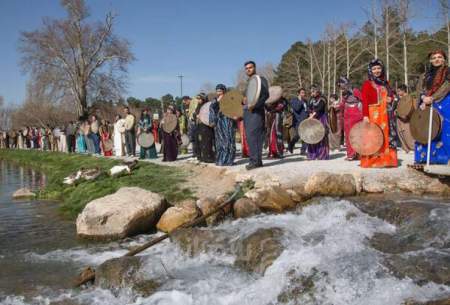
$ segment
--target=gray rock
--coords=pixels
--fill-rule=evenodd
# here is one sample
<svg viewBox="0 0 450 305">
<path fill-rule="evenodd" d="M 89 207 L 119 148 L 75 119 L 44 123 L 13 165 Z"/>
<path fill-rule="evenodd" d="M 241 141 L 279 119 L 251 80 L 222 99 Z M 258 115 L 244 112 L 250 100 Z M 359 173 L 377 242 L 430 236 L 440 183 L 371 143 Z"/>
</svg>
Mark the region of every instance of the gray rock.
<svg viewBox="0 0 450 305">
<path fill-rule="evenodd" d="M 247 198 L 241 198 L 234 203 L 233 208 L 233 213 L 235 218 L 244 218 L 252 216 L 261 213 L 260 209 L 251 199 Z"/>
<path fill-rule="evenodd" d="M 280 240 L 283 234 L 281 228 L 270 228 L 266 229 L 260 229 L 250 235 L 244 239 L 239 241 L 239 243 L 236 248 L 237 252 L 236 255 L 235 266 L 247 271 L 262 274 L 264 274 L 265 270 L 279 257 L 283 251 L 283 246 Z"/>
<path fill-rule="evenodd" d="M 357 192 L 357 188 L 355 178 L 350 174 L 334 174 L 326 172 L 321 172 L 312 175 L 308 180 L 305 186 L 305 193 L 311 196 L 354 196 Z"/>
<path fill-rule="evenodd" d="M 145 257 L 133 256 L 129 257 L 125 256 L 108 260 L 101 264 L 96 270 L 95 285 L 104 289 L 108 289 L 115 293 L 121 289 L 126 288 L 130 288 L 140 295 L 146 297 L 152 294 L 161 286 L 160 279 L 148 279 L 148 274 L 144 275 L 141 270 Z"/>
<path fill-rule="evenodd" d="M 119 189 L 116 193 L 94 200 L 87 204 L 83 211 L 78 217 L 76 223 L 78 236 L 84 238 L 106 240 L 119 239 L 141 233 L 148 232 L 154 228 L 161 215 L 167 209 L 167 204 L 164 198 L 157 194 L 137 187 L 126 187 Z"/>
</svg>

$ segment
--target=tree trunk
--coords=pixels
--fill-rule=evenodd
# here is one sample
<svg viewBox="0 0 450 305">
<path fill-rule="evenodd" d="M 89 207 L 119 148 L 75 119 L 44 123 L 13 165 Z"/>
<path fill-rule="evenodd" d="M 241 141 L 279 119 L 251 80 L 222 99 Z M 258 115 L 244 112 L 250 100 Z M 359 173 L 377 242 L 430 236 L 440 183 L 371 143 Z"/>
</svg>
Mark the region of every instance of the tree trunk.
<svg viewBox="0 0 450 305">
<path fill-rule="evenodd" d="M 328 100 L 329 100 L 331 92 L 331 39 L 329 39 L 327 46 L 327 96 Z"/>
<path fill-rule="evenodd" d="M 312 45 L 310 42 L 309 47 L 309 52 L 310 58 L 309 63 L 310 61 L 310 86 L 312 86 L 314 82 L 314 73 L 313 56 L 312 49 Z"/>
<path fill-rule="evenodd" d="M 337 69 L 337 53 L 336 55 L 337 49 L 337 38 L 335 37 L 334 36 L 333 54 L 333 79 L 332 83 L 333 89 L 333 94 L 337 93 L 336 92 L 336 87 Z"/>
<path fill-rule="evenodd" d="M 323 46 L 323 51 L 322 66 L 322 70 L 321 85 L 322 91 L 324 90 L 325 86 L 325 82 L 326 60 L 326 44 L 324 41 Z"/>
<path fill-rule="evenodd" d="M 350 76 L 350 62 L 349 39 L 346 34 L 345 38 L 346 40 L 346 76 L 348 80 Z"/>
<path fill-rule="evenodd" d="M 403 34 L 403 48 L 404 66 L 404 82 L 406 86 L 407 84 L 407 88 L 409 88 L 408 83 L 408 67 L 407 48 L 407 44 L 406 29 L 404 29 Z M 408 89 L 407 89 L 408 91 L 410 90 Z"/>
<path fill-rule="evenodd" d="M 389 71 L 390 65 L 389 61 L 390 57 L 389 44 L 389 37 L 390 35 L 389 30 L 390 32 L 389 23 L 389 7 L 386 6 L 385 11 L 385 37 L 386 65 L 385 63 L 386 69 L 386 79 L 389 80 Z"/>
</svg>

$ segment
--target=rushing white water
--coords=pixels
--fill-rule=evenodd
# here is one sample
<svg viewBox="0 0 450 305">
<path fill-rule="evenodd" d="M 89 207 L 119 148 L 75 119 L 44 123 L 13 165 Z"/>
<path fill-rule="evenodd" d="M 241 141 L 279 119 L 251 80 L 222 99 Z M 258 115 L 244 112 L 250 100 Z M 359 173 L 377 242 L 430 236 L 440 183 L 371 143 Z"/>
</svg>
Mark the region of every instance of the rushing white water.
<svg viewBox="0 0 450 305">
<path fill-rule="evenodd" d="M 284 233 L 282 242 L 285 250 L 266 271 L 263 276 L 248 273 L 233 267 L 234 257 L 228 254 L 204 253 L 190 258 L 175 245 L 167 241 L 145 252 L 148 257 L 141 271 L 151 278 L 164 279 L 163 284 L 156 293 L 146 298 L 138 296 L 128 289 L 121 290 L 118 294 L 102 289 L 92 287 L 81 291 L 75 290 L 45 291 L 38 297 L 26 298 L 19 296 L 6 296 L 1 304 L 42 304 L 69 299 L 81 304 L 159 304 L 178 304 L 182 305 L 195 304 L 250 304 L 279 304 L 279 295 L 292 288 L 292 277 L 311 277 L 315 283 L 311 292 L 298 295 L 296 300 L 290 299 L 288 304 L 379 305 L 399 305 L 406 299 L 413 299 L 423 301 L 450 295 L 450 287 L 431 283 L 420 287 L 410 279 L 397 279 L 382 264 L 383 254 L 368 246 L 368 240 L 375 233 L 394 233 L 396 228 L 392 225 L 363 213 L 347 201 L 324 198 L 316 204 L 295 212 L 279 215 L 262 215 L 251 218 L 225 222 L 215 229 L 223 230 L 232 239 L 244 238 L 259 228 L 281 228 Z M 106 245 L 53 251 L 45 254 L 27 253 L 24 258 L 30 262 L 51 261 L 74 262 L 81 266 L 89 264 L 97 265 L 107 259 L 123 255 L 127 248 L 149 239 L 142 236 L 134 240 Z M 431 213 L 431 217 L 450 220 L 450 209 L 443 209 L 447 212 Z"/>
</svg>

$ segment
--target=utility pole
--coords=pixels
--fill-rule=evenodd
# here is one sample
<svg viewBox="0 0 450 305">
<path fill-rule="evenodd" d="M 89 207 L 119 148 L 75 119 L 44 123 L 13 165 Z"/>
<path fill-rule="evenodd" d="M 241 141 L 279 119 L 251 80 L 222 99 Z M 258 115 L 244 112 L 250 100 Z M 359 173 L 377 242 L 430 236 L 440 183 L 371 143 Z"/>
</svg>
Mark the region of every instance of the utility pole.
<svg viewBox="0 0 450 305">
<path fill-rule="evenodd" d="M 180 79 L 180 98 L 184 97 L 183 96 L 183 77 L 185 77 L 181 74 L 176 76 Z"/>
</svg>

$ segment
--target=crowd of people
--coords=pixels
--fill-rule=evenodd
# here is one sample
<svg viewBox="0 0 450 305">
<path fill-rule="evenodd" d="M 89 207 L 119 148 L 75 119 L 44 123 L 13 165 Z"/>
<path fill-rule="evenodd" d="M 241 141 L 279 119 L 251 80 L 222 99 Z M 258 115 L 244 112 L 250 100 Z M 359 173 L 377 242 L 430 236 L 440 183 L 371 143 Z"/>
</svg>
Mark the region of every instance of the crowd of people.
<svg viewBox="0 0 450 305">
<path fill-rule="evenodd" d="M 122 114 L 117 114 L 113 124 L 94 115 L 78 122 L 70 122 L 64 127 L 33 127 L 0 132 L 0 148 L 35 149 L 73 153 L 85 153 L 109 156 L 135 156 L 138 143 L 137 138 L 141 133 L 151 133 L 153 140 L 153 145 L 139 148 L 139 158 L 158 158 L 157 143 L 161 143 L 160 150 L 164 161 L 175 161 L 180 152 L 187 153 L 187 138 L 192 146 L 192 156 L 202 162 L 215 163 L 220 166 L 230 166 L 236 163 L 236 139 L 239 134 L 241 146 L 241 156 L 249 159 L 248 170 L 263 166 L 262 158 L 263 150 L 267 149 L 268 158 L 283 158 L 287 152 L 293 153 L 297 143 L 301 154 L 312 160 L 326 160 L 330 158 L 330 151 L 345 149 L 347 161 L 359 160 L 361 167 L 398 167 L 397 150 L 414 151 L 415 163 L 424 163 L 427 159 L 427 145 L 412 140 L 408 118 L 398 115 L 397 108 L 401 100 L 412 100 L 407 85 L 401 85 L 394 91 L 385 76 L 385 69 L 381 60 L 375 59 L 368 64 L 368 77 L 360 88 L 354 88 L 349 78 L 341 77 L 338 81 L 339 95 L 331 93 L 329 101 L 319 87 L 313 84 L 308 92 L 304 87 L 299 89 L 295 98 L 288 100 L 283 97 L 266 104 L 269 97 L 269 83 L 261 76 L 261 90 L 257 100 L 250 108 L 246 97 L 242 101 L 243 117 L 229 117 L 222 113 L 220 104 L 228 90 L 224 84 L 216 85 L 216 97 L 210 100 L 204 92 L 193 97 L 183 96 L 183 107 L 168 106 L 164 114 L 152 113 L 151 109 L 142 110 L 139 119 L 130 113 L 129 107 L 124 107 Z M 422 88 L 417 90 L 418 96 L 413 100 L 414 108 L 424 109 L 432 105 L 442 119 L 440 134 L 431 142 L 430 157 L 431 163 L 448 164 L 450 152 L 450 120 L 449 69 L 445 52 L 438 50 L 429 53 L 429 64 L 422 83 Z M 359 155 L 351 145 L 350 130 L 361 121 L 373 123 L 381 128 L 383 136 L 383 144 L 375 154 Z M 318 120 L 325 128 L 325 135 L 319 143 L 308 144 L 301 140 L 298 129 L 301 123 L 310 118 Z M 246 75 L 250 78 L 257 74 L 256 65 L 252 60 L 244 64 Z M 177 119 L 176 126 L 173 130 L 163 129 L 166 119 L 171 115 Z M 329 116 L 332 112 L 334 116 L 333 127 Z M 205 122 L 205 106 L 208 117 Z"/>
</svg>

